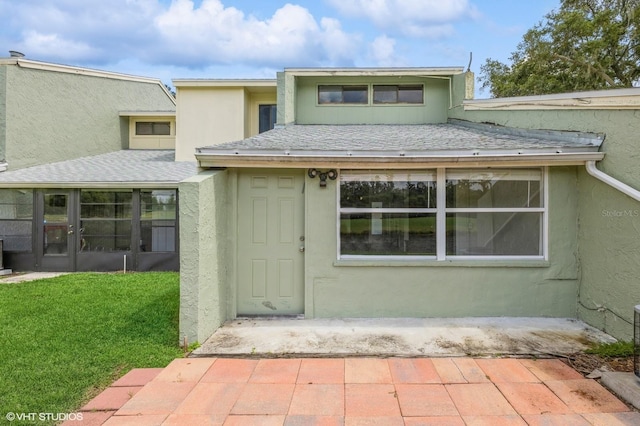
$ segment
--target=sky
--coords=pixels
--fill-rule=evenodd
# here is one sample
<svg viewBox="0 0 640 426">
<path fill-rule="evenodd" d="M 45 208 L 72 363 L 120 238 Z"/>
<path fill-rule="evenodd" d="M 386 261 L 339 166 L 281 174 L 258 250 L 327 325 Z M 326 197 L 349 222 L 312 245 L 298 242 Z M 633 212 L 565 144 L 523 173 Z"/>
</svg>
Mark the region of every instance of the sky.
<svg viewBox="0 0 640 426">
<path fill-rule="evenodd" d="M 546 14 L 560 6 L 560 0 L 295 0 L 289 2 L 277 0 L 0 0 L 0 57 L 9 57 L 9 50 L 21 51 L 29 59 L 157 78 L 171 86 L 173 78 L 275 78 L 277 72 L 286 68 L 311 67 L 468 67 L 472 55 L 470 69 L 479 77 L 481 65 L 489 58 L 507 62 L 526 31 L 542 20 Z M 488 92 L 479 90 L 480 84 L 476 83 L 476 97 L 490 97 Z"/>
</svg>

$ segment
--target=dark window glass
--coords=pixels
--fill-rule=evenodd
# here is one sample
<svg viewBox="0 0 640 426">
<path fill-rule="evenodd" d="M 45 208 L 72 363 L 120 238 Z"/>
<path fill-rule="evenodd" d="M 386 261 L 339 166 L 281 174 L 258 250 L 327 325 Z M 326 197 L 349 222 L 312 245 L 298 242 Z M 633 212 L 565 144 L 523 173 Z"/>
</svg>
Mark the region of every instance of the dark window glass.
<svg viewBox="0 0 640 426">
<path fill-rule="evenodd" d="M 423 85 L 373 85 L 373 100 L 374 104 L 393 104 L 400 103 L 423 104 Z"/>
<path fill-rule="evenodd" d="M 32 252 L 33 206 L 33 191 L 20 189 L 0 189 L 0 237 L 3 241 L 3 250 L 17 252 Z"/>
<path fill-rule="evenodd" d="M 177 216 L 176 205 L 176 190 L 142 190 L 140 194 L 140 206 L 141 216 L 140 220 L 141 232 L 140 250 L 151 252 L 172 252 L 176 250 L 176 220 Z"/>
<path fill-rule="evenodd" d="M 170 122 L 136 122 L 136 135 L 170 135 Z"/>
<path fill-rule="evenodd" d="M 277 118 L 277 105 L 259 105 L 259 134 L 274 128 Z"/>
<path fill-rule="evenodd" d="M 542 213 L 536 212 L 485 212 L 467 213 L 447 213 L 447 245 L 446 255 L 473 256 L 486 255 L 493 256 L 537 256 L 542 255 L 541 239 L 542 229 Z"/>
<path fill-rule="evenodd" d="M 356 85 L 351 86 L 345 85 L 322 85 L 318 87 L 318 104 L 368 104 L 368 86 Z"/>
<path fill-rule="evenodd" d="M 108 252 L 119 251 L 131 251 L 132 205 L 132 191 L 90 191 L 82 190 L 81 195 L 80 213 L 81 219 L 81 236 L 80 251 L 104 251 Z"/>
<path fill-rule="evenodd" d="M 342 255 L 377 255 L 432 256 L 436 254 L 436 213 L 408 213 L 342 213 L 340 217 L 340 249 Z"/>
</svg>

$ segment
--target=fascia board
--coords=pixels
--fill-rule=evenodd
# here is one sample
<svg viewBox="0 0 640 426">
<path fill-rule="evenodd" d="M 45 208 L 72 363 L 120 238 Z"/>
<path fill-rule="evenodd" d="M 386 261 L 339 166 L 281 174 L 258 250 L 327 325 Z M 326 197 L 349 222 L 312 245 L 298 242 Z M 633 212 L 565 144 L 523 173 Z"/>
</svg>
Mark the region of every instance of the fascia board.
<svg viewBox="0 0 640 426">
<path fill-rule="evenodd" d="M 371 168 L 382 168 L 415 169 L 429 167 L 502 167 L 545 166 L 566 166 L 583 165 L 588 161 L 601 161 L 604 157 L 604 153 L 598 152 L 588 153 L 522 154 L 454 156 L 424 156 L 398 157 L 362 156 L 356 157 L 334 156 L 308 156 L 294 155 L 284 156 L 252 155 L 196 155 L 200 168 L 217 167 L 256 167 L 275 168 L 279 167 L 294 168 L 305 168 L 309 167 L 362 169 Z"/>
</svg>

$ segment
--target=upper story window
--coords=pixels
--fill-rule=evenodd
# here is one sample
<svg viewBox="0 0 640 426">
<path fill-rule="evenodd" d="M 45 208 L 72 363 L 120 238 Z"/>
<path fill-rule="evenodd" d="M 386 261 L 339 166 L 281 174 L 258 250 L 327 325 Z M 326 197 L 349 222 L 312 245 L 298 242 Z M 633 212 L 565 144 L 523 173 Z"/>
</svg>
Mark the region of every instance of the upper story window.
<svg viewBox="0 0 640 426">
<path fill-rule="evenodd" d="M 368 85 L 320 85 L 318 88 L 318 104 L 368 104 Z"/>
<path fill-rule="evenodd" d="M 396 104 L 400 103 L 415 104 L 421 104 L 424 102 L 423 91 L 423 85 L 373 85 L 373 104 Z"/>
<path fill-rule="evenodd" d="M 259 107 L 259 134 L 274 128 L 277 118 L 277 105 L 267 104 L 260 104 Z"/>
<path fill-rule="evenodd" d="M 170 135 L 171 127 L 169 121 L 157 122 L 136 122 L 135 130 L 135 134 L 138 135 L 148 136 L 149 135 Z"/>
</svg>

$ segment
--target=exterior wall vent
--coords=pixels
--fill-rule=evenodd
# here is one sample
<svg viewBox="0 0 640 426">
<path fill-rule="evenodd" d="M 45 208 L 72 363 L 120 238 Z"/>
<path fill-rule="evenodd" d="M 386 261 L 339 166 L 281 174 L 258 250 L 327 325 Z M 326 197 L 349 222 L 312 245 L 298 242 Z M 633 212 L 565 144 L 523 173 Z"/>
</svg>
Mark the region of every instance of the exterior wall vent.
<svg viewBox="0 0 640 426">
<path fill-rule="evenodd" d="M 634 373 L 635 375 L 640 378 L 640 305 L 636 305 L 634 311 Z"/>
</svg>

